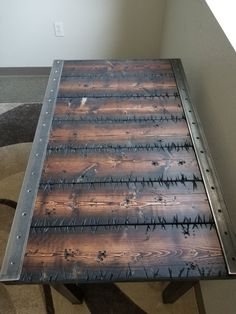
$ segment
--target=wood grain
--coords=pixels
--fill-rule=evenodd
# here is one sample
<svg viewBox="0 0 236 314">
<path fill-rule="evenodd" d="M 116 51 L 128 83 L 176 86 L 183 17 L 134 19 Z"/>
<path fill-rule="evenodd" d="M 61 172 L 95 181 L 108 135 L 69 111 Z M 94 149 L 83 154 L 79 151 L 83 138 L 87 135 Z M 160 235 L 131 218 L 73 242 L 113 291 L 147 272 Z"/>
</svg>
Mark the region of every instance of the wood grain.
<svg viewBox="0 0 236 314">
<path fill-rule="evenodd" d="M 179 97 L 160 97 L 144 98 L 140 97 L 138 98 L 76 98 L 58 99 L 57 102 L 54 114 L 54 118 L 64 119 L 69 117 L 74 119 L 88 115 L 94 115 L 94 117 L 101 115 L 106 116 L 123 115 L 125 116 L 134 115 L 137 117 L 141 116 L 144 117 L 152 115 L 159 116 L 169 116 L 182 115 L 183 111 L 181 103 Z"/>
<path fill-rule="evenodd" d="M 66 143 L 82 143 L 86 144 L 91 143 L 110 143 L 134 140 L 146 140 L 148 141 L 153 140 L 157 141 L 166 138 L 189 138 L 189 132 L 185 120 L 176 122 L 170 121 L 164 121 L 161 123 L 140 123 L 112 124 L 112 123 L 104 125 L 100 124 L 85 124 L 73 123 L 65 121 L 58 121 L 54 122 L 49 141 L 50 143 L 61 142 L 61 144 Z"/>
<path fill-rule="evenodd" d="M 148 61 L 142 60 L 126 60 L 128 61 L 120 60 L 110 60 L 106 61 L 102 60 L 82 60 L 80 61 L 65 61 L 63 69 L 62 76 L 88 76 L 92 74 L 99 74 L 104 76 L 108 73 L 117 74 L 122 74 L 126 76 L 130 74 L 145 74 L 146 76 L 151 75 L 158 75 L 162 74 L 169 73 L 173 74 L 171 65 L 169 60 L 152 60 Z"/>
<path fill-rule="evenodd" d="M 179 183 L 168 188 L 154 183 L 152 188 L 138 184 L 134 185 L 128 189 L 125 184 L 112 187 L 108 185 L 104 186 L 98 185 L 93 189 L 89 189 L 86 185 L 78 185 L 73 188 L 68 187 L 63 189 L 59 188 L 54 189 L 46 193 L 40 189 L 37 197 L 32 224 L 32 226 L 54 226 L 59 225 L 72 226 L 76 225 L 133 224 L 142 224 L 146 223 L 167 224 L 171 223 L 180 224 L 186 222 L 194 222 L 200 225 L 208 223 L 212 223 L 213 219 L 203 185 L 200 181 L 193 190 L 193 183 L 186 182 L 185 184 Z"/>
<path fill-rule="evenodd" d="M 173 179 L 183 176 L 188 180 L 193 180 L 195 177 L 201 179 L 201 177 L 197 162 L 194 155 L 189 153 L 189 156 L 181 152 L 176 153 L 176 158 L 162 158 L 163 154 L 159 153 L 136 152 L 135 154 L 130 153 L 104 154 L 87 154 L 87 156 L 75 155 L 54 155 L 47 158 L 44 164 L 44 168 L 41 180 L 44 182 L 48 180 L 52 181 L 57 180 L 60 178 L 69 182 L 75 182 L 96 181 L 103 180 L 108 177 L 129 179 L 134 178 L 141 181 L 144 177 L 145 180 L 161 178 L 162 180 Z"/>
<path fill-rule="evenodd" d="M 226 271 L 222 253 L 216 233 L 214 228 L 206 227 L 201 228 L 191 225 L 183 225 L 178 227 L 168 226 L 162 227 L 146 225 L 146 226 L 89 227 L 71 228 L 42 228 L 32 229 L 30 235 L 25 255 L 23 269 L 27 269 L 28 274 L 34 282 L 34 277 L 43 281 L 52 280 L 75 280 L 80 281 L 119 280 L 148 280 L 167 279 L 216 277 L 225 275 Z"/>
<path fill-rule="evenodd" d="M 58 95 L 59 98 L 72 97 L 87 97 L 100 96 L 100 97 L 109 96 L 107 97 L 116 96 L 120 97 L 127 96 L 139 97 L 142 96 L 156 96 L 162 93 L 169 93 L 170 95 L 177 94 L 177 87 L 174 78 L 153 77 L 151 81 L 150 78 L 136 78 L 138 77 L 124 78 L 122 79 L 110 77 L 101 79 L 93 79 L 73 77 L 62 77 L 61 80 Z"/>
</svg>

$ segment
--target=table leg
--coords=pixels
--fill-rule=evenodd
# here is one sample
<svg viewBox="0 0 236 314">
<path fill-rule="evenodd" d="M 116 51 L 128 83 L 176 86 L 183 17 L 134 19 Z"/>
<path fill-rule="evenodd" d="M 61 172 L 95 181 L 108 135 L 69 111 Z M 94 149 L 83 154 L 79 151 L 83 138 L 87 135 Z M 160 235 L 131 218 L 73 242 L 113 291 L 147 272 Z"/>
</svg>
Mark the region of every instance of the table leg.
<svg viewBox="0 0 236 314">
<path fill-rule="evenodd" d="M 51 286 L 56 290 L 68 300 L 73 304 L 82 304 L 83 302 L 83 291 L 81 287 L 75 284 L 57 284 Z"/>
<path fill-rule="evenodd" d="M 126 295 L 113 283 L 102 283 L 96 284 L 90 283 L 92 284 L 81 284 L 77 285 L 73 284 L 53 285 L 53 287 L 69 301 L 74 304 L 82 303 L 83 299 L 91 313 L 102 314 L 106 313 L 123 314 L 145 314 L 146 312 L 144 311 L 137 305 Z"/>
<path fill-rule="evenodd" d="M 93 283 L 89 284 L 81 285 L 84 292 L 84 298 L 85 302 L 91 313 L 102 314 L 106 313 L 123 314 L 143 314 L 147 313 L 143 310 L 136 304 L 124 293 L 113 283 Z"/>
<path fill-rule="evenodd" d="M 44 295 L 46 311 L 47 314 L 55 314 L 55 311 L 53 301 L 50 285 L 45 284 L 43 285 L 42 286 Z"/>
<path fill-rule="evenodd" d="M 169 283 L 167 287 L 164 290 L 162 294 L 163 302 L 164 304 L 173 303 L 176 301 L 190 289 L 198 282 L 196 281 L 174 281 L 170 283 Z"/>
</svg>

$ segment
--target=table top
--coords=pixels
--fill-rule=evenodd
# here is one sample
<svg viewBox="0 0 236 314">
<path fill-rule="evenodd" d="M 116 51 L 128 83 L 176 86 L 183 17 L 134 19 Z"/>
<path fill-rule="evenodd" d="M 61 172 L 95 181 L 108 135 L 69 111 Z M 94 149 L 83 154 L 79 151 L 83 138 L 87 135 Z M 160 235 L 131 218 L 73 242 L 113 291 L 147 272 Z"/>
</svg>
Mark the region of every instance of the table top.
<svg viewBox="0 0 236 314">
<path fill-rule="evenodd" d="M 51 74 L 39 123 L 5 257 L 1 275 L 4 281 L 15 281 L 27 283 L 52 282 L 127 281 L 196 279 L 228 277 L 228 271 L 221 245 L 224 241 L 220 228 L 225 228 L 224 220 L 221 225 L 212 205 L 216 200 L 213 193 L 218 193 L 213 185 L 209 190 L 209 168 L 203 176 L 202 152 L 197 146 L 193 136 L 202 144 L 192 107 L 186 107 L 187 91 L 180 93 L 181 78 L 184 74 L 176 68 L 181 68 L 181 61 L 174 60 L 83 61 L 55 61 Z M 190 127 L 190 117 L 195 131 Z"/>
</svg>

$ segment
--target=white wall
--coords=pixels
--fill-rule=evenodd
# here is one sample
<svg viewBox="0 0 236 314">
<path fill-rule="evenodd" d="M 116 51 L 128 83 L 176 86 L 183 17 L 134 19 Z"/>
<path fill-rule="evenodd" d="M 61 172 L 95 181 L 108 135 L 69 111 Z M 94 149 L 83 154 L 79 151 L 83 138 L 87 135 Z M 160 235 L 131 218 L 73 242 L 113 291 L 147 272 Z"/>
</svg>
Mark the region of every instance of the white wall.
<svg viewBox="0 0 236 314">
<path fill-rule="evenodd" d="M 191 95 L 200 117 L 222 185 L 225 200 L 231 215 L 236 231 L 236 212 L 235 208 L 236 202 L 236 122 L 236 55 L 234 50 L 228 41 L 206 4 L 201 0 L 167 0 L 165 21 L 164 23 L 161 52 L 161 57 L 181 57 L 184 66 L 190 87 Z M 202 291 L 207 314 L 219 314 L 226 313 L 231 314 L 235 313 L 236 303 L 235 293 L 236 281 L 205 281 L 201 282 Z"/>
<path fill-rule="evenodd" d="M 49 0 L 0 0 L 0 66 L 5 67 L 30 66 L 48 66 L 52 64 L 52 60 L 57 58 L 66 59 L 123 58 L 149 58 L 158 57 L 162 27 L 162 22 L 165 0 Z M 54 20 L 64 22 L 65 37 L 55 37 L 53 25 Z"/>
<path fill-rule="evenodd" d="M 236 125 L 235 121 L 236 117 L 236 54 L 208 7 L 202 0 L 167 0 L 166 12 L 161 52 L 161 57 L 181 57 L 187 76 L 192 98 L 195 105 L 200 116 L 216 167 L 219 173 L 225 199 L 236 227 L 236 209 L 235 211 L 236 197 L 235 189 L 236 183 Z"/>
</svg>

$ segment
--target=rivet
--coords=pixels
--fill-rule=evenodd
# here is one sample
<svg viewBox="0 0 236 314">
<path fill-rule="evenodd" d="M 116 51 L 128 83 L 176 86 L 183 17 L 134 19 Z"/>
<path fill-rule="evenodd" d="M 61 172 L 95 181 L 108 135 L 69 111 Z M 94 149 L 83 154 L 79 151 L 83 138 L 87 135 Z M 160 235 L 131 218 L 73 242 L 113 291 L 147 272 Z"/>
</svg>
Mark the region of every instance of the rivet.
<svg viewBox="0 0 236 314">
<path fill-rule="evenodd" d="M 23 211 L 22 216 L 26 216 L 26 212 L 24 212 Z"/>
</svg>

